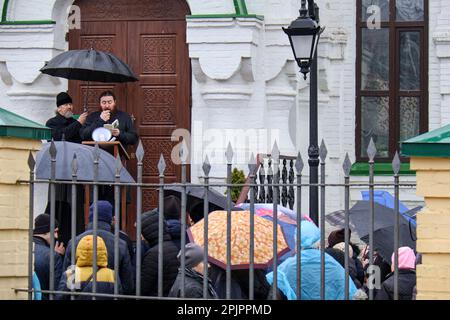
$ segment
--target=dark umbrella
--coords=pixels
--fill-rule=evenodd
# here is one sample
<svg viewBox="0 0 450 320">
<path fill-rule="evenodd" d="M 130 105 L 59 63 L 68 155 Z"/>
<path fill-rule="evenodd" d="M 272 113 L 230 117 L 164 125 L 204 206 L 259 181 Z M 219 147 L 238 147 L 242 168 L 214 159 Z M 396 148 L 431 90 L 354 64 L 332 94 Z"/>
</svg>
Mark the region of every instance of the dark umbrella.
<svg viewBox="0 0 450 320">
<path fill-rule="evenodd" d="M 84 109 L 87 110 L 87 100 L 89 88 L 89 82 L 119 83 L 139 81 L 128 65 L 112 54 L 91 49 L 89 50 L 71 50 L 60 54 L 47 63 L 40 71 L 45 74 L 72 80 L 88 81 L 88 86 L 85 98 L 85 102 Z"/>
<path fill-rule="evenodd" d="M 77 177 L 78 181 L 93 181 L 94 177 L 94 148 L 90 146 L 73 143 L 64 141 L 54 142 L 56 150 L 56 180 L 65 181 L 72 180 L 72 161 L 75 153 L 77 159 Z M 98 180 L 101 182 L 115 182 L 116 159 L 106 151 L 99 149 L 99 161 Z M 51 146 L 51 142 L 43 145 L 42 149 L 37 153 L 36 160 L 36 178 L 45 180 L 51 178 L 51 158 L 49 150 Z M 125 183 L 134 183 L 135 181 L 123 166 L 120 172 L 120 182 Z"/>
<path fill-rule="evenodd" d="M 186 186 L 187 202 L 187 206 L 186 206 L 192 220 L 196 222 L 200 221 L 203 217 L 203 208 L 205 191 L 203 187 Z M 209 188 L 208 192 L 209 212 L 220 210 L 226 210 L 227 206 L 227 197 L 221 193 L 214 189 Z M 165 186 L 164 191 L 164 195 L 174 195 L 181 198 L 182 188 L 183 187 L 177 185 Z M 233 208 L 234 204 L 232 201 L 231 205 Z"/>
<path fill-rule="evenodd" d="M 392 254 L 394 250 L 394 238 L 395 210 L 374 202 L 374 249 L 390 264 Z M 349 211 L 349 227 L 359 235 L 362 241 L 369 243 L 370 223 L 370 201 L 358 201 Z M 399 246 L 408 246 L 415 249 L 415 228 L 405 216 L 399 213 Z M 340 210 L 327 215 L 326 220 L 331 224 L 335 226 L 344 227 L 345 211 Z"/>
<path fill-rule="evenodd" d="M 391 264 L 391 258 L 394 251 L 394 226 L 391 226 L 376 230 L 374 233 L 374 245 L 375 249 L 388 264 Z M 408 225 L 403 224 L 399 226 L 399 247 L 407 246 L 415 250 L 416 248 L 416 232 L 415 227 Z M 369 244 L 369 234 L 361 238 L 365 243 Z"/>
<path fill-rule="evenodd" d="M 370 230 L 370 201 L 359 201 L 349 210 L 350 212 L 349 217 L 352 224 L 355 228 L 355 230 L 361 238 L 369 234 Z M 374 231 L 388 227 L 394 226 L 395 222 L 395 211 L 392 209 L 379 204 L 374 202 Z M 401 215 L 399 215 L 399 225 L 405 225 L 409 227 L 408 221 Z"/>
</svg>

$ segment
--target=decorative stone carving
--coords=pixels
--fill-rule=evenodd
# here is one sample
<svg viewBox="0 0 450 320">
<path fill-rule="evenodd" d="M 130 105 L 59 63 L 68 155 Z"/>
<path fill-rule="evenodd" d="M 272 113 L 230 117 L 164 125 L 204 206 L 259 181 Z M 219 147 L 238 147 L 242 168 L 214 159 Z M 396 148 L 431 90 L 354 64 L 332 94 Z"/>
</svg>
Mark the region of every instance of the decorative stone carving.
<svg viewBox="0 0 450 320">
<path fill-rule="evenodd" d="M 244 19 L 223 18 L 219 19 L 194 19 L 188 20 L 188 38 L 193 74 L 199 85 L 200 95 L 208 106 L 214 108 L 224 108 L 237 107 L 246 108 L 253 94 L 251 84 L 255 82 L 263 71 L 259 66 L 259 49 L 262 24 L 258 19 Z"/>
</svg>

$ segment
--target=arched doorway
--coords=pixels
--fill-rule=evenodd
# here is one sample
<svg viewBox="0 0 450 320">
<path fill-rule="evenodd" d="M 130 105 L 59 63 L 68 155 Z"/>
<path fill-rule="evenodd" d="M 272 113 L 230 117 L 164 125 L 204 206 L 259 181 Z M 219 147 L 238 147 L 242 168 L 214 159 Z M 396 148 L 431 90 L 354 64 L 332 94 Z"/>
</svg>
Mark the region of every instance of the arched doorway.
<svg viewBox="0 0 450 320">
<path fill-rule="evenodd" d="M 157 165 L 161 152 L 166 160 L 166 183 L 181 181 L 181 169 L 170 161 L 171 150 L 176 143 L 171 141 L 171 133 L 178 128 L 190 129 L 191 117 L 190 97 L 191 91 L 191 73 L 186 36 L 186 17 L 190 12 L 186 1 L 182 0 L 79 0 L 73 3 L 81 8 L 81 30 L 71 30 L 69 34 L 69 49 L 85 49 L 92 48 L 113 53 L 127 63 L 139 78 L 139 82 L 127 84 L 111 84 L 93 83 L 90 88 L 88 100 L 89 111 L 98 110 L 98 95 L 105 90 L 114 90 L 117 96 L 119 108 L 129 113 L 135 120 L 135 124 L 145 149 L 143 176 L 143 183 L 159 183 Z M 74 99 L 75 106 L 81 111 L 86 83 L 77 81 L 70 81 L 69 90 Z M 143 190 L 143 211 L 157 207 L 158 194 L 155 190 Z M 135 202 L 128 206 L 127 232 L 134 236 L 135 230 L 133 226 L 136 218 Z M 129 170 L 135 175 L 137 160 L 133 159 L 128 164 Z M 133 158 L 135 148 L 129 151 Z"/>
</svg>

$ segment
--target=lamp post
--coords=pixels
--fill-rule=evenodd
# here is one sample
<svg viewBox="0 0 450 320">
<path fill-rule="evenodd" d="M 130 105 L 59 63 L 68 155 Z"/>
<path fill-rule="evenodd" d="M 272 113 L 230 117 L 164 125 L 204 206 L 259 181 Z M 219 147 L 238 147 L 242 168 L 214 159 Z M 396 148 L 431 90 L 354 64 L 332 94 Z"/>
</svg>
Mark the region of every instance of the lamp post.
<svg viewBox="0 0 450 320">
<path fill-rule="evenodd" d="M 310 83 L 310 144 L 308 150 L 310 173 L 310 196 L 309 200 L 310 208 L 310 218 L 318 225 L 318 173 L 319 161 L 318 130 L 318 89 L 317 48 L 320 36 L 324 29 L 319 25 L 319 9 L 313 0 L 308 0 L 308 10 L 306 7 L 306 0 L 302 0 L 300 12 L 300 16 L 290 24 L 288 28 L 283 28 L 283 31 L 288 35 L 295 59 L 305 80 L 307 79 L 307 74 L 311 72 Z"/>
</svg>

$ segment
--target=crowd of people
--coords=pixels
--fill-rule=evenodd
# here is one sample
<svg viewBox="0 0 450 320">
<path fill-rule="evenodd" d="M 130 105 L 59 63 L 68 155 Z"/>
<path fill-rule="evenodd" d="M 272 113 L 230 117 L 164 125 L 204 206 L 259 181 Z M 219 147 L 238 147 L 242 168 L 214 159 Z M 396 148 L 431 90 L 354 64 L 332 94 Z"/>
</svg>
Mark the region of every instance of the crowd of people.
<svg viewBox="0 0 450 320">
<path fill-rule="evenodd" d="M 105 187 L 99 189 L 97 232 L 97 256 L 96 293 L 114 294 L 116 283 L 121 295 L 136 295 L 136 263 L 141 260 L 140 291 L 141 296 L 158 296 L 159 236 L 159 210 L 155 209 L 142 214 L 141 225 L 141 258 L 137 259 L 135 245 L 125 232 L 121 231 L 118 246 L 118 279 L 115 275 L 115 245 L 113 209 L 113 192 Z M 190 243 L 186 233 L 185 269 L 180 271 L 182 224 L 180 220 L 181 205 L 179 197 L 171 195 L 164 198 L 164 217 L 162 235 L 163 255 L 162 294 L 166 297 L 182 297 L 203 299 L 205 277 L 207 284 L 207 299 L 227 298 L 227 275 L 224 269 L 212 263 L 204 266 L 204 249 L 195 243 Z M 347 251 L 345 244 L 345 233 L 343 229 L 330 232 L 324 254 L 325 278 L 324 282 L 325 300 L 341 300 L 346 298 L 345 267 L 347 259 L 349 276 L 348 299 L 367 299 L 371 288 L 374 299 L 387 300 L 394 299 L 394 254 L 388 262 L 375 251 L 373 264 L 378 267 L 375 277 L 371 277 L 368 249 L 361 252 L 359 245 L 351 243 Z M 69 299 L 72 291 L 87 293 L 92 291 L 93 277 L 93 243 L 93 206 L 89 209 L 89 224 L 84 228 L 83 215 L 77 215 L 76 238 L 71 239 L 70 200 L 68 189 L 61 185 L 56 191 L 55 213 L 59 224 L 55 229 L 54 266 L 53 274 L 56 299 Z M 277 268 L 277 290 L 273 292 L 273 270 L 258 268 L 254 270 L 254 298 L 259 300 L 270 299 L 275 296 L 279 299 L 293 300 L 298 298 L 316 300 L 321 299 L 321 254 L 319 229 L 310 221 L 302 220 L 300 224 L 301 230 L 301 244 L 295 244 L 295 250 L 281 260 Z M 130 116 L 118 110 L 114 93 L 107 90 L 99 96 L 99 111 L 89 114 L 84 112 L 76 121 L 73 117 L 72 98 L 66 93 L 60 93 L 57 98 L 56 116 L 46 123 L 52 130 L 52 136 L 55 141 L 65 140 L 76 143 L 91 139 L 93 130 L 118 120 L 120 125 L 112 130 L 112 135 L 126 147 L 137 143 L 138 137 Z M 48 205 L 45 213 L 35 217 L 34 238 L 34 278 L 44 292 L 50 289 L 50 206 Z M 401 246 L 398 251 L 398 298 L 408 300 L 414 299 L 416 280 L 415 269 L 418 259 L 413 249 Z M 231 270 L 230 293 L 232 299 L 249 299 L 250 284 L 249 269 Z M 297 298 L 297 276 L 298 258 L 300 258 L 301 278 L 301 296 Z M 84 200 L 82 189 L 77 188 L 79 203 L 77 207 L 81 207 Z M 74 266 L 71 262 L 72 240 L 76 251 Z M 90 299 L 90 295 L 79 295 L 76 299 Z M 192 224 L 188 213 L 186 225 Z M 48 299 L 50 294 L 44 293 L 41 298 Z M 181 279 L 184 273 L 184 291 Z M 372 278 L 376 283 L 371 286 Z"/>
<path fill-rule="evenodd" d="M 204 248 L 194 243 L 189 243 L 189 239 L 186 235 L 185 260 L 185 270 L 180 270 L 181 260 L 180 235 L 181 231 L 180 210 L 180 199 L 174 196 L 167 196 L 164 200 L 165 204 L 163 230 L 163 269 L 162 280 L 164 297 L 182 297 L 182 272 L 185 276 L 184 298 L 204 298 L 203 284 L 206 277 L 208 299 L 225 299 L 227 290 L 226 281 L 226 270 L 210 262 L 205 270 L 204 264 Z M 313 222 L 301 220 L 301 244 L 296 244 L 296 252 L 279 264 L 277 270 L 278 277 L 276 297 L 282 300 L 293 300 L 298 299 L 317 300 L 321 298 L 321 264 L 320 233 Z M 114 266 L 114 230 L 113 207 L 108 201 L 100 200 L 98 204 L 97 255 L 97 293 L 114 294 L 114 283 L 118 282 L 119 294 L 132 295 L 136 294 L 136 251 L 131 241 L 125 233 L 121 231 L 118 246 L 119 252 L 118 279 L 115 279 Z M 91 205 L 87 230 L 75 237 L 75 265 L 71 265 L 71 241 L 65 246 L 56 240 L 54 251 L 54 289 L 60 293 L 55 295 L 55 299 L 69 299 L 72 287 L 77 292 L 91 292 L 93 275 L 93 207 Z M 141 253 L 141 285 L 140 292 L 142 296 L 158 296 L 159 222 L 159 211 L 156 209 L 142 214 Z M 325 300 L 345 300 L 345 254 L 344 229 L 330 232 L 325 250 Z M 49 290 L 50 242 L 50 219 L 48 214 L 42 214 L 35 218 L 34 241 L 34 268 L 42 290 Z M 367 299 L 369 295 L 368 252 L 361 252 L 358 245 L 350 243 L 348 252 L 349 292 L 349 299 L 359 300 Z M 414 299 L 416 282 L 415 269 L 417 261 L 414 250 L 407 247 L 400 247 L 398 253 L 398 289 L 399 299 L 409 300 Z M 373 287 L 373 299 L 394 300 L 394 254 L 391 261 L 386 261 L 374 251 L 374 265 L 378 266 L 378 286 Z M 254 298 L 258 300 L 273 299 L 273 270 L 254 269 Z M 232 299 L 249 299 L 249 269 L 231 270 L 230 290 Z M 297 297 L 297 254 L 301 254 L 301 297 Z M 89 295 L 79 295 L 76 299 L 91 299 Z M 55 228 L 55 238 L 58 238 L 58 228 Z M 43 294 L 43 299 L 48 299 L 48 294 Z"/>
</svg>

